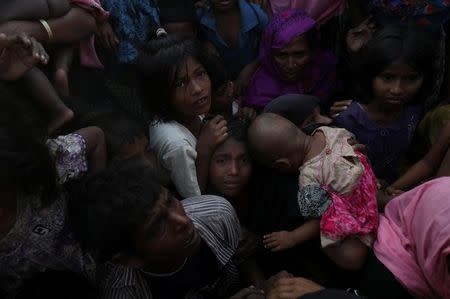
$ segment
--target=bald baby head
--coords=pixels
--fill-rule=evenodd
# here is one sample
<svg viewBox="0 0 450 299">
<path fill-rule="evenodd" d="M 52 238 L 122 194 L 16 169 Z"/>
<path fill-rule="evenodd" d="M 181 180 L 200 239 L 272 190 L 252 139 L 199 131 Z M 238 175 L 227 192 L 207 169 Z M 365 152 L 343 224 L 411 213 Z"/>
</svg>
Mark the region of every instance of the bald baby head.
<svg viewBox="0 0 450 299">
<path fill-rule="evenodd" d="M 284 158 L 289 158 L 292 152 L 296 150 L 297 141 L 299 136 L 302 135 L 299 129 L 292 123 L 288 120 L 278 115 L 271 113 L 263 113 L 254 120 L 249 128 L 248 135 L 249 146 L 256 159 L 262 163 L 271 166 L 277 159 Z"/>
</svg>

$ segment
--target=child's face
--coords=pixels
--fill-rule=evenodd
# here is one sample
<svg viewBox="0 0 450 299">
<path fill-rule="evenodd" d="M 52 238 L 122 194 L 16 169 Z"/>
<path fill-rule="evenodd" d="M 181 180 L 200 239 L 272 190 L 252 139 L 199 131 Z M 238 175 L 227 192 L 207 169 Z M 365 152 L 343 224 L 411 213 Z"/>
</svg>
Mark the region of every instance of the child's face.
<svg viewBox="0 0 450 299">
<path fill-rule="evenodd" d="M 226 11 L 232 8 L 236 4 L 237 0 L 210 0 L 213 8 L 218 11 Z"/>
<path fill-rule="evenodd" d="M 186 214 L 184 209 L 180 201 L 172 196 L 165 188 L 162 188 L 160 197 L 151 214 L 137 231 L 135 237 L 136 250 L 147 266 L 154 264 L 160 265 L 166 261 L 170 266 L 177 262 L 181 262 L 193 254 L 199 246 L 201 239 L 191 220 Z"/>
<path fill-rule="evenodd" d="M 301 73 L 305 67 L 311 60 L 311 52 L 306 40 L 307 39 L 303 35 L 294 39 L 287 45 L 279 51 L 274 53 L 274 60 L 279 71 L 281 75 L 285 80 L 290 82 L 298 80 Z"/>
<path fill-rule="evenodd" d="M 198 62 L 191 57 L 189 57 L 181 66 L 176 74 L 175 83 L 172 99 L 172 106 L 176 113 L 177 114 L 185 118 L 189 118 L 205 114 L 210 110 L 211 102 L 211 82 L 205 68 Z"/>
<path fill-rule="evenodd" d="M 212 109 L 216 112 L 226 112 L 231 111 L 231 107 L 233 100 L 233 82 L 229 81 L 228 81 L 217 89 L 214 95 L 212 106 L 213 106 Z"/>
<path fill-rule="evenodd" d="M 409 102 L 415 98 L 422 87 L 423 81 L 423 76 L 406 63 L 394 63 L 387 67 L 374 78 L 372 84 L 374 100 L 384 104 L 393 105 L 403 105 Z"/>
<path fill-rule="evenodd" d="M 232 138 L 228 138 L 223 144 L 216 149 L 211 159 L 209 171 L 209 182 L 213 188 L 226 197 L 234 197 L 240 194 L 240 193 L 247 184 L 250 178 L 252 170 L 252 163 L 248 154 L 246 145 Z"/>
</svg>

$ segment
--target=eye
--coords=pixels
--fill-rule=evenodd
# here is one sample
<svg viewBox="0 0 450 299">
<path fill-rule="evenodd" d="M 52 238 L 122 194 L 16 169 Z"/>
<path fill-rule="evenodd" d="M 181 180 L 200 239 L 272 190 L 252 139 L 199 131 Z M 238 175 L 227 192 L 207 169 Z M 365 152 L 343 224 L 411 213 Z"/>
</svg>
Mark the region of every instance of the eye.
<svg viewBox="0 0 450 299">
<path fill-rule="evenodd" d="M 388 82 L 393 80 L 394 78 L 395 77 L 389 74 L 381 74 L 380 77 L 382 80 Z"/>
<path fill-rule="evenodd" d="M 200 78 L 207 76 L 207 74 L 206 70 L 202 69 L 197 72 L 197 76 Z"/>
<path fill-rule="evenodd" d="M 217 160 L 216 158 L 216 163 L 220 165 L 221 165 L 225 164 L 226 160 L 222 158 L 218 158 Z"/>
<path fill-rule="evenodd" d="M 177 80 L 175 83 L 175 88 L 179 88 L 184 87 L 185 84 L 184 80 Z"/>
</svg>

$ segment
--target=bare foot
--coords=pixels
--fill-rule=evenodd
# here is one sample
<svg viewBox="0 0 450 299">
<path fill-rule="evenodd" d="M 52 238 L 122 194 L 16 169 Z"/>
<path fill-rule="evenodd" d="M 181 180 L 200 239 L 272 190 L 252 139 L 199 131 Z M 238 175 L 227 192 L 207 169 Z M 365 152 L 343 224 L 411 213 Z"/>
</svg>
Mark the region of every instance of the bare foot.
<svg viewBox="0 0 450 299">
<path fill-rule="evenodd" d="M 69 96 L 70 92 L 69 91 L 69 83 L 68 72 L 67 70 L 62 68 L 58 68 L 55 73 L 54 76 L 54 84 L 55 88 L 60 96 L 64 96 L 65 97 Z"/>
<path fill-rule="evenodd" d="M 51 121 L 48 126 L 48 131 L 50 135 L 60 128 L 74 117 L 74 112 L 70 109 L 65 106 L 56 112 L 55 116 Z"/>
</svg>

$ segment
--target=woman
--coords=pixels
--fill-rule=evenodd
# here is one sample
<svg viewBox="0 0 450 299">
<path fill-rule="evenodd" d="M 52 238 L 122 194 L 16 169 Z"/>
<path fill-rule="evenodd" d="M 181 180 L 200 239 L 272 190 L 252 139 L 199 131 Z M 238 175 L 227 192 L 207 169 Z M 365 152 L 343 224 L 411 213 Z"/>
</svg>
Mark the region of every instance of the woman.
<svg viewBox="0 0 450 299">
<path fill-rule="evenodd" d="M 274 98 L 289 93 L 305 94 L 317 96 L 322 104 L 326 104 L 335 91 L 336 87 L 336 57 L 329 51 L 320 50 L 317 46 L 318 42 L 317 33 L 315 29 L 316 22 L 305 13 L 298 10 L 288 10 L 277 15 L 266 28 L 263 37 L 259 57 L 260 66 L 253 76 L 243 99 L 243 105 L 261 109 Z"/>
<path fill-rule="evenodd" d="M 161 36 L 156 40 L 152 41 L 144 52 L 139 62 L 140 73 L 142 85 L 141 89 L 142 97 L 152 114 L 152 122 L 149 129 L 150 141 L 150 147 L 156 154 L 159 167 L 166 183 L 172 182 L 180 196 L 184 198 L 199 195 L 205 190 L 208 172 L 209 161 L 215 147 L 226 139 L 227 135 L 226 121 L 220 115 L 203 124 L 203 116 L 209 112 L 211 104 L 211 83 L 208 73 L 208 58 L 197 42 L 186 37 L 174 36 Z"/>
<path fill-rule="evenodd" d="M 369 298 L 450 298 L 450 224 L 449 220 L 450 212 L 450 191 L 448 187 L 450 183 L 450 178 L 444 177 L 426 183 L 392 200 L 385 208 L 385 214 L 381 215 L 377 241 L 374 246 L 374 255 L 367 264 L 363 281 L 363 286 Z"/>
</svg>

